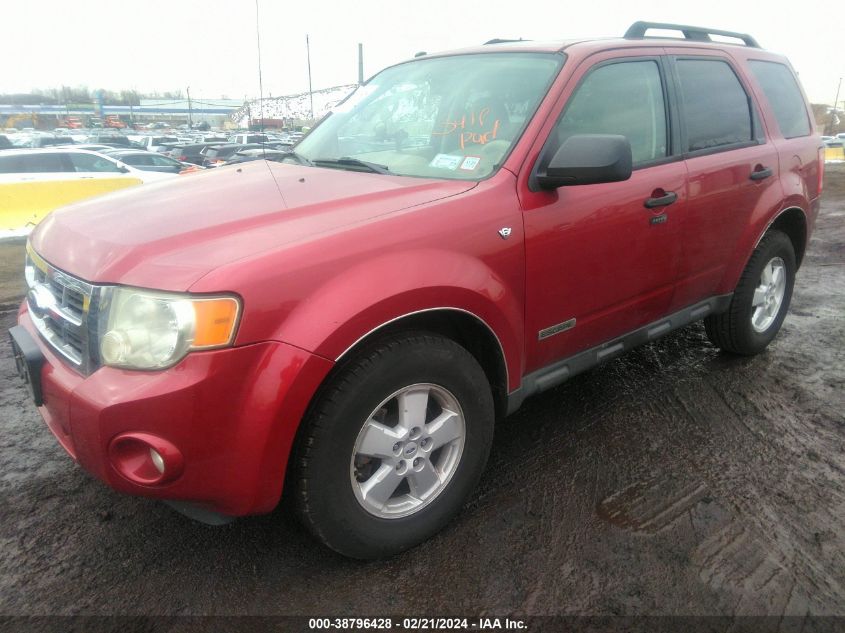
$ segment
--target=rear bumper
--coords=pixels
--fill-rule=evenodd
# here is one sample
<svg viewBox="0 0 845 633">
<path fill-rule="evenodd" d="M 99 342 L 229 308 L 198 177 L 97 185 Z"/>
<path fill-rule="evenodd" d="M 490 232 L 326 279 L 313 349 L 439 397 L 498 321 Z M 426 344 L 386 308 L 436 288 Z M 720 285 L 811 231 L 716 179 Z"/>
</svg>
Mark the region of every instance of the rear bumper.
<svg viewBox="0 0 845 633">
<path fill-rule="evenodd" d="M 298 426 L 312 395 L 333 364 L 329 361 L 284 343 L 266 342 L 234 348 L 191 354 L 171 369 L 154 372 L 127 371 L 104 366 L 86 378 L 70 368 L 40 338 L 23 306 L 17 319 L 45 356 L 40 375 L 43 403 L 38 410 L 65 450 L 86 470 L 119 492 L 154 498 L 190 502 L 226 515 L 243 515 L 271 511 L 280 498 L 287 461 Z M 117 437 L 158 438 L 163 446 L 175 448 L 179 455 L 178 475 L 162 483 L 145 484 L 132 480 L 120 466 L 121 452 L 115 448 Z"/>
</svg>

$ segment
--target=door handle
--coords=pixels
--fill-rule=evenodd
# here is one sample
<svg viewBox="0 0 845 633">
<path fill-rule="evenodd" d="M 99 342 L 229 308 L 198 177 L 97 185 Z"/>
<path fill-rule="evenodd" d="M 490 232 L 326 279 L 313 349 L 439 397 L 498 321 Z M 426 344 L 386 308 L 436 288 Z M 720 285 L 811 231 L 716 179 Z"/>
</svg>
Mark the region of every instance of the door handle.
<svg viewBox="0 0 845 633">
<path fill-rule="evenodd" d="M 644 206 L 650 209 L 662 206 L 669 206 L 677 200 L 677 194 L 674 192 L 666 192 L 662 190 L 656 190 L 652 195 L 654 196 L 644 200 Z M 661 195 L 654 195 L 656 194 L 663 194 Z"/>
<path fill-rule="evenodd" d="M 750 179 L 756 181 L 765 179 L 773 175 L 773 172 L 771 168 L 763 167 L 762 165 L 758 165 L 750 175 Z"/>
</svg>

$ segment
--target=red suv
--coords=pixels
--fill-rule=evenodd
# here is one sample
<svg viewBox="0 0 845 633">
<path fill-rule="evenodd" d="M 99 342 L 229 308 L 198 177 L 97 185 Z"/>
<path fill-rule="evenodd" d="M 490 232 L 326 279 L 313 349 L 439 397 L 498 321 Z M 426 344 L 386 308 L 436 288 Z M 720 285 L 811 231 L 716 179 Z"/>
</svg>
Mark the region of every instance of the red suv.
<svg viewBox="0 0 845 633">
<path fill-rule="evenodd" d="M 712 343 L 730 353 L 757 354 L 776 336 L 787 311 L 796 275 L 817 215 L 823 174 L 819 136 L 793 70 L 784 58 L 762 50 L 750 36 L 677 25 L 636 23 L 622 39 L 549 43 L 496 41 L 477 48 L 419 57 L 384 70 L 352 94 L 279 162 L 257 161 L 105 197 L 51 214 L 31 235 L 26 266 L 29 293 L 11 332 L 19 367 L 47 424 L 75 461 L 116 490 L 165 500 L 192 516 L 212 522 L 274 509 L 285 485 L 315 537 L 343 554 L 363 558 L 391 555 L 429 538 L 456 514 L 482 474 L 497 419 L 514 411 L 523 400 L 623 352 L 703 318 Z M 678 39 L 647 37 L 653 28 L 678 30 Z M 714 43 L 714 33 L 737 44 Z"/>
</svg>

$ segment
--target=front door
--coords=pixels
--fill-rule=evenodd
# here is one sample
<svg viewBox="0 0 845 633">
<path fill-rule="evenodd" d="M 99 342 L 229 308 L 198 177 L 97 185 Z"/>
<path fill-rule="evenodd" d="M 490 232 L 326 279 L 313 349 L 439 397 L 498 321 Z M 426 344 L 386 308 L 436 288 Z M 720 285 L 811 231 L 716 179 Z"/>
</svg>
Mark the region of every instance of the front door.
<svg viewBox="0 0 845 633">
<path fill-rule="evenodd" d="M 526 309 L 527 373 L 635 329 L 665 316 L 671 300 L 680 250 L 680 220 L 687 201 L 685 165 L 673 156 L 668 113 L 665 68 L 658 56 L 622 57 L 604 56 L 585 61 L 570 81 L 577 83 L 543 150 L 540 162 L 547 161 L 564 140 L 573 134 L 622 134 L 631 142 L 634 170 L 630 181 L 564 187 L 523 197 L 526 247 Z"/>
</svg>

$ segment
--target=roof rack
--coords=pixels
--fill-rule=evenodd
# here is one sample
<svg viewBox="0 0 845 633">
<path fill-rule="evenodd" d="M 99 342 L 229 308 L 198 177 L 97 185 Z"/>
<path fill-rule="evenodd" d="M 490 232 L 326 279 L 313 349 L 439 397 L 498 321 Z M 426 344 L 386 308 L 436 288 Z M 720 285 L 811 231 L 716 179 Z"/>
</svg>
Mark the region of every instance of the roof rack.
<svg viewBox="0 0 845 633">
<path fill-rule="evenodd" d="M 495 38 L 484 42 L 483 46 L 484 45 L 489 45 L 507 43 L 521 42 L 524 41 L 522 38 L 516 39 L 507 39 Z"/>
<path fill-rule="evenodd" d="M 715 35 L 735 38 L 743 41 L 746 46 L 756 48 L 761 48 L 757 42 L 751 35 L 735 32 L 678 24 L 638 21 L 631 25 L 626 32 L 624 36 L 625 39 L 647 39 L 645 33 L 650 29 L 672 30 L 679 31 L 683 34 L 684 39 L 696 41 L 709 42 L 713 41 L 710 36 Z"/>
</svg>

